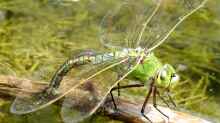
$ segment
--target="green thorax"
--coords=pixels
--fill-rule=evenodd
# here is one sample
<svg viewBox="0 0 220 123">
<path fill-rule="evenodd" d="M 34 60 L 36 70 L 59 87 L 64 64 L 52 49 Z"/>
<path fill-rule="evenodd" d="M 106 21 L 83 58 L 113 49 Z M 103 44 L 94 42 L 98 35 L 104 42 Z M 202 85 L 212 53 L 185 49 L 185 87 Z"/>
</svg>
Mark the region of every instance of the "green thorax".
<svg viewBox="0 0 220 123">
<path fill-rule="evenodd" d="M 150 54 L 146 56 L 142 64 L 139 64 L 135 70 L 133 70 L 133 72 L 129 75 L 132 77 L 141 81 L 141 82 L 145 82 L 151 77 L 155 75 L 158 70 L 162 67 L 162 64 L 156 56 L 152 53 L 150 53 Z"/>
</svg>

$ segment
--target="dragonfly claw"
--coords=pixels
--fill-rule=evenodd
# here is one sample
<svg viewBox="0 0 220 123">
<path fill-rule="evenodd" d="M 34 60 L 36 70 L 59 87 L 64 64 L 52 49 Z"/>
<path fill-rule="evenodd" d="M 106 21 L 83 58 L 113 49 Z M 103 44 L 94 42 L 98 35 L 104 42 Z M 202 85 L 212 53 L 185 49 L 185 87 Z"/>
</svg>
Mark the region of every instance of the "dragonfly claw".
<svg viewBox="0 0 220 123">
<path fill-rule="evenodd" d="M 141 112 L 141 115 L 150 123 L 154 123 L 143 113 L 145 112 Z"/>
</svg>

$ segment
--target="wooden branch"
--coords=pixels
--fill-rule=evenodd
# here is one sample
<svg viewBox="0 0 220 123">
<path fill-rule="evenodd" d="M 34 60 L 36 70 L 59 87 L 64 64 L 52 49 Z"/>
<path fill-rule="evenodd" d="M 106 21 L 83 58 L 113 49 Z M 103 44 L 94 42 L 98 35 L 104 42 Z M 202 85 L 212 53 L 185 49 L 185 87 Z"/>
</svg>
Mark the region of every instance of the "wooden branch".
<svg viewBox="0 0 220 123">
<path fill-rule="evenodd" d="M 140 103 L 134 103 L 130 101 L 126 100 L 118 100 L 117 104 L 119 111 L 114 111 L 112 104 L 107 101 L 100 109 L 104 110 L 104 115 L 109 116 L 110 118 L 132 123 L 144 123 L 149 122 L 144 118 L 143 118 L 140 112 L 142 104 Z M 49 85 L 46 82 L 34 81 L 26 79 L 19 78 L 11 76 L 0 76 L 0 94 L 6 96 L 16 96 L 19 91 L 26 91 L 30 90 L 35 91 L 39 91 Z M 191 115 L 183 112 L 174 111 L 168 108 L 163 107 L 159 106 L 158 108 L 160 109 L 168 115 L 170 119 L 169 118 L 169 123 L 210 123 L 212 122 Z M 165 123 L 167 122 L 167 118 L 162 115 L 151 105 L 149 105 L 146 110 L 146 115 L 155 123 Z M 66 79 L 62 80 L 65 81 L 69 81 Z"/>
</svg>

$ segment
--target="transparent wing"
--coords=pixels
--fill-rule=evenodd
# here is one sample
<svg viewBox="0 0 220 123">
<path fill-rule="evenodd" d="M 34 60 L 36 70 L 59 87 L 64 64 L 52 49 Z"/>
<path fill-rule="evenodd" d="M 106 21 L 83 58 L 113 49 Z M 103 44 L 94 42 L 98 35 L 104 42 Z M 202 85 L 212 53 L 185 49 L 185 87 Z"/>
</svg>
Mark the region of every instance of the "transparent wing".
<svg viewBox="0 0 220 123">
<path fill-rule="evenodd" d="M 108 62 L 102 64 L 92 65 L 89 64 L 78 67 L 73 68 L 73 69 L 66 78 L 70 78 L 68 81 L 62 82 L 58 90 L 59 94 L 53 95 L 49 95 L 45 92 L 47 89 L 47 87 L 40 88 L 41 91 L 33 91 L 31 85 L 23 86 L 28 88 L 20 89 L 26 91 L 23 91 L 17 96 L 10 109 L 12 113 L 19 114 L 24 114 L 36 111 L 50 105 L 51 104 L 60 99 L 67 94 L 78 87 L 80 85 L 86 81 L 83 80 L 89 80 L 99 74 L 108 69 L 109 69 L 114 66 L 119 64 L 124 61 L 121 59 L 118 60 L 116 60 Z M 75 82 L 76 79 L 79 79 L 80 81 Z"/>
<path fill-rule="evenodd" d="M 174 30 L 178 25 L 190 15 L 203 6 L 207 0 L 159 0 L 145 1 L 127 0 L 119 6 L 112 10 L 108 12 L 101 23 L 100 40 L 102 44 L 109 48 L 121 48 L 125 47 L 134 48 L 139 46 L 147 49 L 152 50 L 162 44 Z"/>
<path fill-rule="evenodd" d="M 154 10 L 158 3 L 141 0 L 137 1 L 138 0 L 126 0 L 116 5 L 110 10 L 107 13 L 102 20 L 100 26 L 100 41 L 105 47 L 112 48 L 120 49 L 121 48 L 131 48 L 135 47 L 136 40 L 135 38 L 139 30 L 140 22 L 142 22 L 144 18 L 146 18 L 150 16 L 150 15 Z M 143 12 L 147 11 L 145 16 L 143 16 Z"/>
<path fill-rule="evenodd" d="M 89 80 L 78 88 L 72 91 L 67 95 L 66 96 L 65 100 L 64 100 L 61 112 L 62 119 L 63 119 L 65 123 L 75 123 L 79 122 L 93 114 L 97 109 L 101 105 L 102 105 L 105 100 L 111 89 L 117 85 L 117 83 L 124 79 L 133 69 L 134 68 L 130 69 L 128 68 L 129 64 L 133 64 L 133 65 L 137 64 L 137 60 L 130 61 L 129 59 L 130 63 L 125 63 L 121 66 L 119 66 L 123 68 L 120 69 L 122 73 L 120 74 L 124 77 L 120 78 L 118 76 L 118 71 L 113 71 L 118 68 L 114 68 L 114 70 L 110 69 Z"/>
<path fill-rule="evenodd" d="M 138 46 L 143 46 L 149 50 L 150 51 L 154 49 L 163 43 L 169 36 L 184 20 L 202 7 L 203 7 L 207 0 L 173 0 L 171 1 L 167 0 L 163 0 L 158 8 L 158 9 L 152 17 L 150 21 L 143 21 L 141 29 L 139 32 L 137 43 Z"/>
</svg>

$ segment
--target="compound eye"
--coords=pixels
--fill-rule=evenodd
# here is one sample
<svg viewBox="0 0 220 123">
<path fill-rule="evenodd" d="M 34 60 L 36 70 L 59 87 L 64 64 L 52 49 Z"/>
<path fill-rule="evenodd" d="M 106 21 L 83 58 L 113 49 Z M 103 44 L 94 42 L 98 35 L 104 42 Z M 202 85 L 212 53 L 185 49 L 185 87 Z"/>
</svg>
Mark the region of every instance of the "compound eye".
<svg viewBox="0 0 220 123">
<path fill-rule="evenodd" d="M 173 73 L 171 76 L 172 78 L 175 77 L 176 77 L 176 73 Z"/>
<path fill-rule="evenodd" d="M 175 82 L 179 81 L 180 78 L 179 77 L 177 74 L 172 74 L 171 77 L 171 82 Z"/>
<path fill-rule="evenodd" d="M 167 78 L 167 73 L 164 69 L 161 73 L 160 78 L 161 80 L 165 80 L 166 76 Z"/>
</svg>

